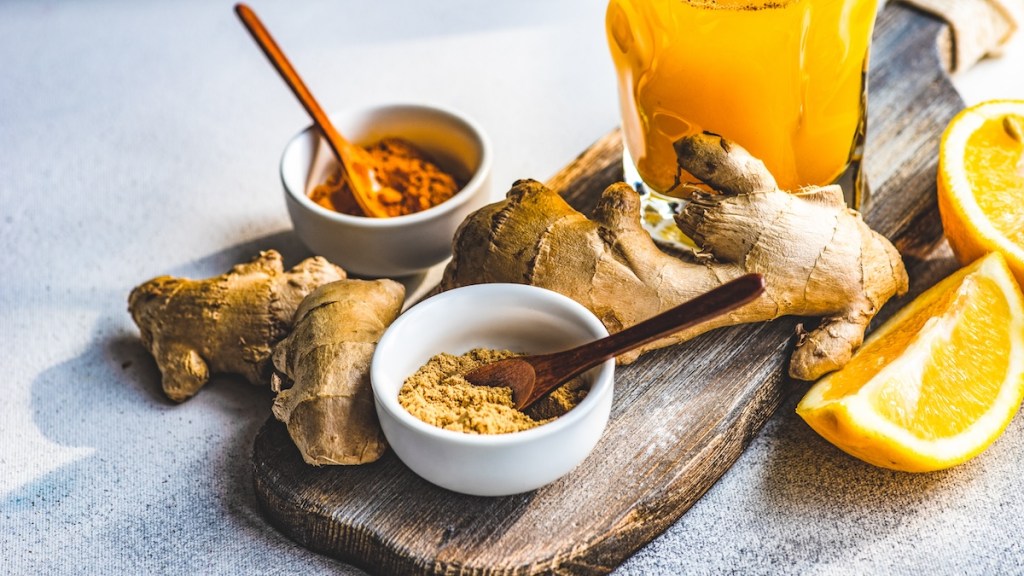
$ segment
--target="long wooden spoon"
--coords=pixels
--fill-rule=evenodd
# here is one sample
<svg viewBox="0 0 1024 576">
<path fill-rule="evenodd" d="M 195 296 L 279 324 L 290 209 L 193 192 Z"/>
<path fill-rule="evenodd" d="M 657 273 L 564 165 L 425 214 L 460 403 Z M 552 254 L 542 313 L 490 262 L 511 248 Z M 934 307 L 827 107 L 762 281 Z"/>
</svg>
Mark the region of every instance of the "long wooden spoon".
<svg viewBox="0 0 1024 576">
<path fill-rule="evenodd" d="M 484 365 L 466 374 L 465 378 L 474 385 L 511 388 L 514 406 L 520 409 L 526 408 L 577 375 L 609 359 L 642 345 L 720 316 L 757 298 L 764 290 L 763 277 L 757 273 L 740 277 L 676 307 L 614 334 L 572 349 L 549 354 L 515 357 Z"/>
<path fill-rule="evenodd" d="M 237 3 L 234 10 L 248 31 L 308 113 L 317 127 L 340 162 L 354 198 L 365 215 L 375 217 L 385 217 L 389 216 L 375 199 L 383 187 L 377 179 L 372 161 L 364 150 L 344 138 L 331 122 L 288 59 L 253 10 L 243 3 Z"/>
</svg>

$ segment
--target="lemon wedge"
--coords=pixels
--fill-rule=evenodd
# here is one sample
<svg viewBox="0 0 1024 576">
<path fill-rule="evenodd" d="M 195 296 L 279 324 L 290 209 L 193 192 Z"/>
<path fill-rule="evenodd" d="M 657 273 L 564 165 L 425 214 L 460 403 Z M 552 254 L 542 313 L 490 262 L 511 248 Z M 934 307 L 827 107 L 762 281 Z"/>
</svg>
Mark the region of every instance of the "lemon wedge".
<svg viewBox="0 0 1024 576">
<path fill-rule="evenodd" d="M 820 435 L 847 453 L 877 466 L 911 472 L 933 471 L 959 464 L 982 452 L 1001 434 L 1019 408 L 1024 394 L 1024 298 L 1004 258 L 997 251 L 958 271 L 917 297 L 881 326 L 867 340 L 844 368 L 825 377 L 812 386 L 797 407 L 797 413 Z"/>
<path fill-rule="evenodd" d="M 938 178 L 938 203 L 945 233 L 954 252 L 961 264 L 966 264 L 991 251 L 1000 251 L 1007 260 L 1019 283 L 1024 284 L 1024 100 L 991 100 L 964 110 L 949 123 L 941 139 Z"/>
</svg>

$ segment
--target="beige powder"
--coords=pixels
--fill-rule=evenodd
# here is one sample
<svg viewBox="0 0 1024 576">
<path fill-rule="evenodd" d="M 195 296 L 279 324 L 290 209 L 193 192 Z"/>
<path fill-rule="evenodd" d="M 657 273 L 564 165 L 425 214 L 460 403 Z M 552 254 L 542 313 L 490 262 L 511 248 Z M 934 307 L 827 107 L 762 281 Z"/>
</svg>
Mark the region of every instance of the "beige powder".
<svg viewBox="0 0 1024 576">
<path fill-rule="evenodd" d="M 399 403 L 415 417 L 437 427 L 460 432 L 482 434 L 500 434 L 525 430 L 545 423 L 564 414 L 577 405 L 588 392 L 583 378 L 576 378 L 522 412 L 513 407 L 511 389 L 477 386 L 469 383 L 463 375 L 484 364 L 519 355 L 507 350 L 481 349 L 472 350 L 460 356 L 444 353 L 436 355 L 405 381 L 399 395 Z"/>
</svg>

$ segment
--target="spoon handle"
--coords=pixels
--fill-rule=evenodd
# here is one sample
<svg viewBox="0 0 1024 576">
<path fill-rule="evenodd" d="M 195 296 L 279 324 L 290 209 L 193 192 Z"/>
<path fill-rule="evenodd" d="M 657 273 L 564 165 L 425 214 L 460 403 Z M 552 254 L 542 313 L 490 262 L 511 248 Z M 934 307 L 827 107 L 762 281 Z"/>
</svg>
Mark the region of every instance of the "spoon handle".
<svg viewBox="0 0 1024 576">
<path fill-rule="evenodd" d="M 549 370 L 552 377 L 544 382 L 538 382 L 524 405 L 528 405 L 565 381 L 607 360 L 658 339 L 702 323 L 746 304 L 760 296 L 764 290 L 763 277 L 759 274 L 748 274 L 735 279 L 669 310 L 602 339 L 571 349 L 553 354 L 538 356 L 531 362 L 539 374 L 544 369 Z"/>
<path fill-rule="evenodd" d="M 333 124 L 305 84 L 303 80 L 254 11 L 244 3 L 237 3 L 234 10 L 245 27 L 304 108 L 318 128 L 339 161 L 349 181 L 353 196 L 364 213 L 368 216 L 381 216 L 380 212 L 365 196 L 368 191 L 373 190 L 373 184 L 367 166 L 361 164 L 354 159 L 362 155 L 362 150 L 343 137 Z"/>
</svg>

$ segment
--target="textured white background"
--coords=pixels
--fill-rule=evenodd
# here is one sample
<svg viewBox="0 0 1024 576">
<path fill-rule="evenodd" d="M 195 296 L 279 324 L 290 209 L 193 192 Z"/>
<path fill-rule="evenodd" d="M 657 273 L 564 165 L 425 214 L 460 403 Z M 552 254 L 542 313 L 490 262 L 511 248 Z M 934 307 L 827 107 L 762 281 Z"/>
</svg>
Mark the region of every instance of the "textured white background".
<svg viewBox="0 0 1024 576">
<path fill-rule="evenodd" d="M 269 528 L 255 510 L 248 460 L 254 434 L 269 412 L 270 395 L 237 383 L 217 380 L 187 404 L 172 405 L 159 393 L 158 376 L 125 310 L 129 288 L 157 274 L 209 277 L 264 248 L 279 248 L 291 264 L 307 254 L 291 234 L 275 169 L 281 147 L 307 120 L 235 19 L 229 2 L 38 1 L 2 0 L 0 15 L 0 367 L 0 573 L 356 573 L 353 568 L 304 550 Z M 989 452 L 965 467 L 926 476 L 907 476 L 874 469 L 838 453 L 792 415 L 792 400 L 778 413 L 732 470 L 674 526 L 624 564 L 618 574 L 679 573 L 987 573 L 1024 570 L 1021 446 L 1024 434 L 1019 416 Z M 614 84 L 603 34 L 603 0 L 485 2 L 466 0 L 367 2 L 351 1 L 255 2 L 255 6 L 327 108 L 386 101 L 428 101 L 458 108 L 480 120 L 494 141 L 496 195 L 519 177 L 545 178 L 618 123 Z M 1024 43 L 1019 36 L 1002 60 L 986 62 L 956 80 L 968 103 L 992 97 L 1024 97 Z"/>
</svg>

